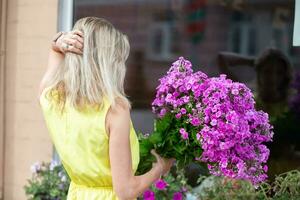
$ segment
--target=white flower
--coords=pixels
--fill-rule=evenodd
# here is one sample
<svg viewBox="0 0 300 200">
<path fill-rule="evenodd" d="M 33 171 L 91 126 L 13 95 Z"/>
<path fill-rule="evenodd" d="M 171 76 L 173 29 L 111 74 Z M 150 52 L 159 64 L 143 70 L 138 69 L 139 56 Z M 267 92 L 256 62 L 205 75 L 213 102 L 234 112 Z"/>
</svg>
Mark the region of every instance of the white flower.
<svg viewBox="0 0 300 200">
<path fill-rule="evenodd" d="M 59 165 L 58 161 L 54 160 L 52 160 L 49 167 L 51 171 L 57 166 Z"/>
<path fill-rule="evenodd" d="M 61 170 L 58 174 L 59 177 L 62 177 L 64 175 L 62 171 Z"/>
<path fill-rule="evenodd" d="M 65 175 L 64 174 L 61 178 L 61 180 L 62 182 L 66 182 L 67 179 Z"/>
<path fill-rule="evenodd" d="M 39 163 L 38 161 L 34 163 L 30 168 L 32 173 L 37 173 L 41 170 L 41 166 L 40 161 Z"/>
</svg>

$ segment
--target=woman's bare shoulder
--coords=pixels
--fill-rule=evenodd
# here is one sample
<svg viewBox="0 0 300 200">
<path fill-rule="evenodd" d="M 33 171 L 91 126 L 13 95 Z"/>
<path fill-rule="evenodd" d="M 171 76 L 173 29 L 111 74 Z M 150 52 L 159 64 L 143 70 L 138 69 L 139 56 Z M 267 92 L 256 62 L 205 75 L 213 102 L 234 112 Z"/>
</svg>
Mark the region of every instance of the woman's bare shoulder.
<svg viewBox="0 0 300 200">
<path fill-rule="evenodd" d="M 114 114 L 120 115 L 121 114 L 128 114 L 130 111 L 130 107 L 126 101 L 124 99 L 120 98 L 116 98 L 115 101 L 115 105 L 110 107 L 111 112 Z"/>
<path fill-rule="evenodd" d="M 123 127 L 123 131 L 130 123 L 130 108 L 127 103 L 127 102 L 120 98 L 118 99 L 116 99 L 115 105 L 110 107 L 107 114 L 106 119 L 106 125 L 108 132 L 109 132 L 114 129 L 122 129 Z"/>
</svg>

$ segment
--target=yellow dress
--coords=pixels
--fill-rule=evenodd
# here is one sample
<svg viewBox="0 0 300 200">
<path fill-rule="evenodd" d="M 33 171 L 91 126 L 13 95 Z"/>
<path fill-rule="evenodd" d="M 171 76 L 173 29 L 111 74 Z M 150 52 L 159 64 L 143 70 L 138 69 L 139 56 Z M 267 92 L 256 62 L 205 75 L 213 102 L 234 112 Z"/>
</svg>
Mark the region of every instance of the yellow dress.
<svg viewBox="0 0 300 200">
<path fill-rule="evenodd" d="M 101 111 L 97 111 L 90 108 L 79 112 L 68 104 L 68 100 L 66 101 L 65 110 L 62 115 L 55 110 L 51 101 L 44 97 L 50 87 L 46 87 L 43 91 L 40 97 L 40 103 L 46 125 L 53 143 L 64 167 L 69 175 L 71 182 L 69 187 L 67 200 L 118 200 L 118 199 L 112 187 L 112 178 L 109 159 L 109 138 L 105 130 L 105 117 L 110 105 L 106 99 L 104 102 L 104 106 Z M 138 139 L 131 121 L 130 122 L 130 140 L 133 172 L 136 171 L 139 161 L 139 148 Z"/>
</svg>

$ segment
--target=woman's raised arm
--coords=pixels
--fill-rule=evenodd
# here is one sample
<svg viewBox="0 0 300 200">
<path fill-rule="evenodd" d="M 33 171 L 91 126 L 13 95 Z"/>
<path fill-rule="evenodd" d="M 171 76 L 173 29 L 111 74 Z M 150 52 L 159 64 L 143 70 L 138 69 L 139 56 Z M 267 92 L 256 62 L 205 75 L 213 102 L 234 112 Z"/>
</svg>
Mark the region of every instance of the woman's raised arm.
<svg viewBox="0 0 300 200">
<path fill-rule="evenodd" d="M 53 76 L 64 59 L 65 55 L 66 52 L 70 52 L 80 54 L 82 54 L 83 44 L 83 33 L 79 31 L 72 31 L 70 32 L 60 32 L 55 35 L 52 41 L 52 43 L 49 52 L 48 60 L 47 69 L 40 83 L 38 99 L 43 90 L 46 86 L 48 78 Z"/>
</svg>

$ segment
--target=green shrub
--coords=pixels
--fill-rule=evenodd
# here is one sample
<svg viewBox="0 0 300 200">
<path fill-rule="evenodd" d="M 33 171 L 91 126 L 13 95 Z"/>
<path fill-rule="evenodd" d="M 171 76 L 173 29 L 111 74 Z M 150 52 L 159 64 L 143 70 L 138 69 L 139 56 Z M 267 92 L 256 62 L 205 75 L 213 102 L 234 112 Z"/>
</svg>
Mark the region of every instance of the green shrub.
<svg viewBox="0 0 300 200">
<path fill-rule="evenodd" d="M 265 182 L 259 186 L 255 187 L 249 182 L 242 180 L 234 180 L 221 177 L 209 176 L 211 177 L 201 177 L 199 181 L 201 184 L 199 187 L 194 189 L 194 191 L 201 200 L 245 200 L 243 199 L 252 200 L 300 200 L 300 170 L 293 170 L 282 174 L 278 175 L 275 179 L 273 183 L 269 183 Z"/>
<path fill-rule="evenodd" d="M 27 180 L 28 182 L 24 187 L 26 194 L 30 200 L 66 200 L 67 195 L 70 182 L 70 180 L 67 174 L 62 165 L 54 161 L 50 163 L 43 162 L 41 163 L 37 162 L 31 166 L 32 176 L 31 178 Z"/>
</svg>

